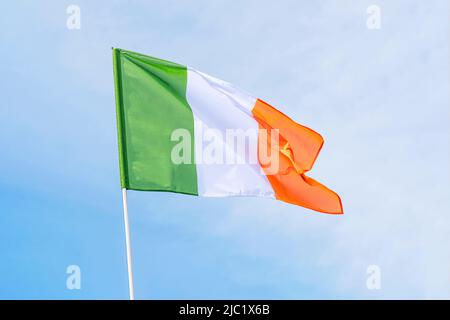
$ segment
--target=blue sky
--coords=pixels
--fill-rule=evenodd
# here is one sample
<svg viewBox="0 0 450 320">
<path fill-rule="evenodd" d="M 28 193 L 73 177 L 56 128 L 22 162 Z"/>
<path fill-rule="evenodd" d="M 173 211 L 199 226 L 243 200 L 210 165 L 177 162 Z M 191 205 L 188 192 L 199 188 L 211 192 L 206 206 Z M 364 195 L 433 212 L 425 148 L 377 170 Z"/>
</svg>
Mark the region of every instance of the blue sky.
<svg viewBox="0 0 450 320">
<path fill-rule="evenodd" d="M 117 149 L 111 47 L 119 47 L 186 64 L 237 85 L 271 103 L 301 123 L 315 129 L 325 137 L 325 145 L 310 175 L 340 193 L 346 214 L 338 217 L 320 214 L 272 200 L 247 198 L 231 199 L 209 199 L 162 193 L 128 192 L 137 298 L 148 299 L 175 298 L 265 298 L 269 299 L 350 298 L 450 298 L 450 250 L 449 183 L 450 137 L 449 126 L 450 86 L 448 1 L 362 1 L 189 1 L 15 1 L 3 4 L 0 23 L 1 57 L 0 158 L 0 298 L 127 299 L 128 293 Z M 66 266 L 75 264 L 81 267 L 81 290 L 66 289 Z M 368 30 L 366 7 L 376 3 L 381 9 L 381 30 Z M 81 30 L 68 30 L 66 7 L 71 4 L 80 5 Z M 381 290 L 367 290 L 367 266 L 378 265 L 381 270 Z"/>
</svg>

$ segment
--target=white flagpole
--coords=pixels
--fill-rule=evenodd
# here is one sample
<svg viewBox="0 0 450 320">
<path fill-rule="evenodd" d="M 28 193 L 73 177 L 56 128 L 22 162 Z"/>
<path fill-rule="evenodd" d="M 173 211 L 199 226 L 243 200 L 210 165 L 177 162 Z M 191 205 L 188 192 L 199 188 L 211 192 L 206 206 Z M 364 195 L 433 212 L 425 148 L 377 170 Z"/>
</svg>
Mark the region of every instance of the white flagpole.
<svg viewBox="0 0 450 320">
<path fill-rule="evenodd" d="M 131 243 L 129 225 L 128 209 L 127 200 L 127 192 L 126 188 L 122 188 L 123 207 L 124 219 L 125 232 L 126 242 L 127 264 L 128 270 L 129 295 L 129 300 L 134 300 L 134 288 L 133 279 L 132 262 L 131 247 Z"/>
</svg>

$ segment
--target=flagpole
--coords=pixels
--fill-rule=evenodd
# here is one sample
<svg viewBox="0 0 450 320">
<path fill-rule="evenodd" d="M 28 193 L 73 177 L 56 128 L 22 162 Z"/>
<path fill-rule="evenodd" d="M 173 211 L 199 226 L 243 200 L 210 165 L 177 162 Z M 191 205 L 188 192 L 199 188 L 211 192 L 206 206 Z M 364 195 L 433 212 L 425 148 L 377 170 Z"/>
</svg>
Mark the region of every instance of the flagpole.
<svg viewBox="0 0 450 320">
<path fill-rule="evenodd" d="M 133 278 L 132 263 L 131 246 L 131 242 L 129 224 L 128 210 L 127 199 L 127 192 L 126 188 L 122 188 L 123 209 L 124 217 L 125 234 L 126 240 L 127 265 L 128 271 L 129 296 L 129 300 L 134 300 L 134 289 Z"/>
</svg>

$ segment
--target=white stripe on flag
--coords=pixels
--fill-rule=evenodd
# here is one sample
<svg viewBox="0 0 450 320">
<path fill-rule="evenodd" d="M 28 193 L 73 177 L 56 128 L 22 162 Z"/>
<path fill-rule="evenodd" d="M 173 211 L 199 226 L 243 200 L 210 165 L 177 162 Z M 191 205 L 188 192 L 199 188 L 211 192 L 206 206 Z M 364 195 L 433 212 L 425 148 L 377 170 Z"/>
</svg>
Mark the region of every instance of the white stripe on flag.
<svg viewBox="0 0 450 320">
<path fill-rule="evenodd" d="M 267 178 L 260 169 L 257 159 L 258 124 L 251 115 L 251 111 L 255 103 L 256 99 L 226 82 L 212 77 L 188 67 L 188 75 L 186 96 L 193 113 L 195 122 L 194 126 L 195 142 L 195 157 L 197 162 L 201 159 L 205 162 L 204 156 L 209 143 L 205 141 L 205 132 L 211 133 L 211 129 L 218 133 L 217 137 L 221 137 L 219 144 L 222 150 L 231 150 L 230 140 L 225 139 L 227 129 L 243 130 L 250 133 L 248 147 L 243 150 L 234 149 L 235 156 L 246 160 L 246 164 L 229 163 L 223 164 L 209 164 L 205 163 L 197 164 L 198 191 L 200 196 L 255 196 L 274 197 L 274 192 Z M 254 163 L 248 163 L 250 159 L 256 159 Z"/>
</svg>

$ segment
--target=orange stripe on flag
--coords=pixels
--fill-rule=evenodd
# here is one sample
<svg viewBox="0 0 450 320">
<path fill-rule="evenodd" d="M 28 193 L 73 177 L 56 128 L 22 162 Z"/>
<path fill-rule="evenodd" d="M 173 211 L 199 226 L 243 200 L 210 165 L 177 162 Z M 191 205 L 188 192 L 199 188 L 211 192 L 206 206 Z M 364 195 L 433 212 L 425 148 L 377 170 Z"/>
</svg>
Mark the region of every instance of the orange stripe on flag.
<svg viewBox="0 0 450 320">
<path fill-rule="evenodd" d="M 313 179 L 308 177 L 303 174 L 311 169 L 323 144 L 323 138 L 316 132 L 295 122 L 287 116 L 258 98 L 252 111 L 253 116 L 259 124 L 261 131 L 258 138 L 258 159 L 275 193 L 277 199 L 321 212 L 335 214 L 342 214 L 343 210 L 341 200 L 337 194 Z M 267 167 L 266 155 L 262 155 L 262 150 L 270 150 L 278 155 L 278 169 L 273 171 Z M 272 138 L 279 141 L 274 145 Z"/>
</svg>

